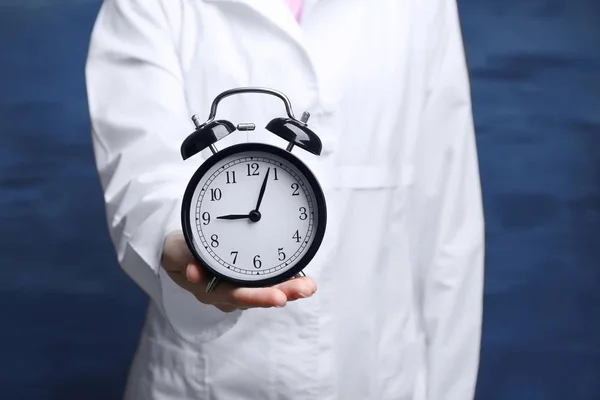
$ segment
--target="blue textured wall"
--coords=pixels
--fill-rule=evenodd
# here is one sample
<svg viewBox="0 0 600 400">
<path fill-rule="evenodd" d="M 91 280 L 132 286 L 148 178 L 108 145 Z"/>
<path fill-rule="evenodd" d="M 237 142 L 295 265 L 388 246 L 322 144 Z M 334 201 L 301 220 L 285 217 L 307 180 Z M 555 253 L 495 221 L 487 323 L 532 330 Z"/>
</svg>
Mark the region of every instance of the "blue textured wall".
<svg viewBox="0 0 600 400">
<path fill-rule="evenodd" d="M 129 362 L 135 347 L 145 302 L 140 290 L 129 281 L 116 265 L 105 227 L 101 192 L 92 157 L 83 71 L 90 31 L 99 5 L 99 1 L 44 1 L 16 0 L 9 6 L 0 2 L 0 37 L 0 317 L 0 400 L 54 399 L 61 400 L 104 400 L 120 398 Z"/>
<path fill-rule="evenodd" d="M 478 400 L 600 400 L 600 2 L 592 0 L 459 0 L 471 75 L 488 232 L 485 318 Z M 91 0 L 0 0 L 0 317 L 0 399 L 119 399 L 142 319 L 146 299 L 118 268 L 106 234 L 100 190 L 90 148 L 83 70 L 89 35 L 100 1 Z"/>
<path fill-rule="evenodd" d="M 484 330 L 479 400 L 600 400 L 600 2 L 593 0 L 515 0 L 493 1 L 460 0 L 471 75 L 487 223 L 487 267 Z"/>
</svg>

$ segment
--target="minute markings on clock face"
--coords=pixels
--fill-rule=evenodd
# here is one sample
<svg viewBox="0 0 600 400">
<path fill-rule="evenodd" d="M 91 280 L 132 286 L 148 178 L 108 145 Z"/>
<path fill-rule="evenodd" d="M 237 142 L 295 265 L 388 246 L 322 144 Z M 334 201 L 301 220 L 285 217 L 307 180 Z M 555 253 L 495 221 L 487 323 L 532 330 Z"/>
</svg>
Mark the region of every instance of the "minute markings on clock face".
<svg viewBox="0 0 600 400">
<path fill-rule="evenodd" d="M 316 211 L 314 194 L 305 176 L 285 160 L 265 153 L 265 155 L 232 155 L 211 168 L 199 182 L 192 204 L 197 248 L 210 267 L 226 275 L 240 279 L 255 280 L 278 274 L 296 264 L 311 244 L 315 231 Z M 255 209 L 263 183 L 265 187 L 259 210 L 260 220 L 251 220 L 250 213 Z"/>
</svg>

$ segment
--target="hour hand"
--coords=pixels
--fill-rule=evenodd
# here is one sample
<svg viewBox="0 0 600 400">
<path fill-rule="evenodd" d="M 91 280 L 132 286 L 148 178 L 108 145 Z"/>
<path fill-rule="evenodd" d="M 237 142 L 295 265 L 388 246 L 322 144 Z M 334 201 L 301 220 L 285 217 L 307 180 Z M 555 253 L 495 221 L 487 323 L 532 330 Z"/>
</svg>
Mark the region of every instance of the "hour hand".
<svg viewBox="0 0 600 400">
<path fill-rule="evenodd" d="M 218 219 L 233 220 L 242 219 L 246 219 L 250 218 L 250 215 L 248 214 L 241 215 L 239 214 L 230 214 L 232 215 L 227 215 L 215 217 Z"/>
</svg>

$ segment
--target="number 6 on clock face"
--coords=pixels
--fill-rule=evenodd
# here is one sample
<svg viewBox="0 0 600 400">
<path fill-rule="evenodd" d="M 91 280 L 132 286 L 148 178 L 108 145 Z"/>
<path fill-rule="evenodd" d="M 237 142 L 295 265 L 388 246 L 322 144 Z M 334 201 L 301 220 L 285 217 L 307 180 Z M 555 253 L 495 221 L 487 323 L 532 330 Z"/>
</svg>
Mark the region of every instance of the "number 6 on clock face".
<svg viewBox="0 0 600 400">
<path fill-rule="evenodd" d="M 324 195 L 312 172 L 297 158 L 288 152 L 270 145 L 255 143 L 246 143 L 229 147 L 212 156 L 194 174 L 185 193 L 182 210 L 182 222 L 186 239 L 190 248 L 197 259 L 216 276 L 233 283 L 248 286 L 267 286 L 289 279 L 304 268 L 314 256 L 323 239 L 326 222 L 326 212 Z"/>
</svg>

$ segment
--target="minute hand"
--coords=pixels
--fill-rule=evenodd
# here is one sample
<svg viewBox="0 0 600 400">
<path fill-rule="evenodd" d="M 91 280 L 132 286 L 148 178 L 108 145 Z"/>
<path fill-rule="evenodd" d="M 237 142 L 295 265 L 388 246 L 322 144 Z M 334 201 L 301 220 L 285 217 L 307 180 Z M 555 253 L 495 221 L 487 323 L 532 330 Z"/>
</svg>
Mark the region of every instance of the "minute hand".
<svg viewBox="0 0 600 400">
<path fill-rule="evenodd" d="M 258 211 L 262 201 L 266 187 L 268 179 L 270 168 L 268 168 L 263 181 L 260 191 L 258 199 L 256 206 L 255 211 Z"/>
</svg>

